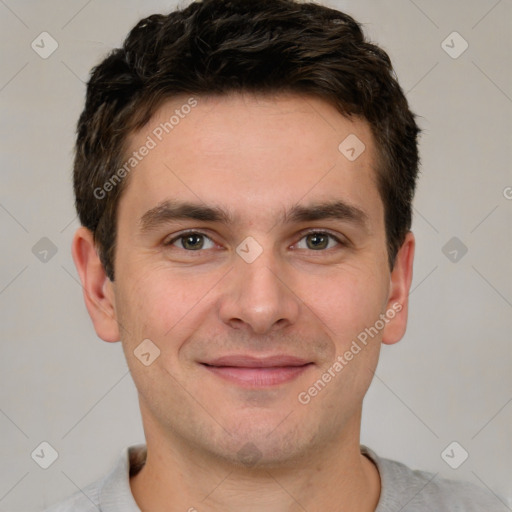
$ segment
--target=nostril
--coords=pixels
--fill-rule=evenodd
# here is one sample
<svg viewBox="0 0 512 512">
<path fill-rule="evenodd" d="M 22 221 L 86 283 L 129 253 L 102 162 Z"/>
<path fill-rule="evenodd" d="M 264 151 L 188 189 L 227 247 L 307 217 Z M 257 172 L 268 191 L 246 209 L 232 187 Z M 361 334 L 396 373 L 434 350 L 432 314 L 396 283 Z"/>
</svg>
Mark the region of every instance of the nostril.
<svg viewBox="0 0 512 512">
<path fill-rule="evenodd" d="M 229 323 L 231 327 L 236 329 L 240 329 L 243 327 L 244 323 L 244 321 L 239 318 L 233 318 L 229 320 Z"/>
</svg>

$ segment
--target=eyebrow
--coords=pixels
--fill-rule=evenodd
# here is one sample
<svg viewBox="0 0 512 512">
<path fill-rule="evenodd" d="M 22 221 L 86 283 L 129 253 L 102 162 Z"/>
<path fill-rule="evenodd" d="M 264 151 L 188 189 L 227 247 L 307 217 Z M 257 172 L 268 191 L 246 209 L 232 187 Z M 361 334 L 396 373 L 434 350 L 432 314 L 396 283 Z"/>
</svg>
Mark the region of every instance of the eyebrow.
<svg viewBox="0 0 512 512">
<path fill-rule="evenodd" d="M 142 215 L 139 222 L 141 233 L 150 232 L 170 222 L 177 220 L 193 220 L 223 223 L 227 225 L 234 224 L 235 219 L 231 212 L 219 206 L 208 206 L 203 204 L 186 202 L 175 200 L 165 200 Z M 294 205 L 289 210 L 285 210 L 278 221 L 284 224 L 296 223 L 329 219 L 333 219 L 353 223 L 368 231 L 368 215 L 361 209 L 342 200 L 334 200 L 314 203 L 309 205 Z"/>
</svg>

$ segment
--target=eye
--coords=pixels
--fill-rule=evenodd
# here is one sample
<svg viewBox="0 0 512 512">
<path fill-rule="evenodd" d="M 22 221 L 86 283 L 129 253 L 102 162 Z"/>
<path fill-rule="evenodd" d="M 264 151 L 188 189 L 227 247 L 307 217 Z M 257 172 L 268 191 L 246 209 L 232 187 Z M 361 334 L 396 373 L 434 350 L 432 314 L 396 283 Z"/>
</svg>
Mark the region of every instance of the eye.
<svg viewBox="0 0 512 512">
<path fill-rule="evenodd" d="M 302 249 L 310 249 L 316 251 L 320 251 L 325 249 L 329 249 L 337 245 L 344 245 L 339 238 L 327 232 L 319 231 L 311 231 L 301 238 L 297 245 L 297 248 Z M 302 240 L 306 240 L 305 247 L 300 245 Z M 334 240 L 334 244 L 329 243 Z"/>
<path fill-rule="evenodd" d="M 189 251 L 198 251 L 202 249 L 210 249 L 214 247 L 214 243 L 208 236 L 203 233 L 194 231 L 181 234 L 164 243 L 165 246 L 175 246 L 182 249 Z M 205 246 L 205 241 L 210 241 L 210 246 Z"/>
<path fill-rule="evenodd" d="M 194 231 L 182 233 L 163 243 L 166 246 L 173 246 L 189 252 L 196 251 L 215 248 L 215 244 L 212 239 L 202 232 Z M 315 251 L 321 251 L 327 249 L 331 249 L 337 246 L 342 246 L 346 245 L 339 238 L 332 234 L 324 231 L 317 230 L 306 233 L 295 246 L 300 249 L 307 249 Z"/>
</svg>

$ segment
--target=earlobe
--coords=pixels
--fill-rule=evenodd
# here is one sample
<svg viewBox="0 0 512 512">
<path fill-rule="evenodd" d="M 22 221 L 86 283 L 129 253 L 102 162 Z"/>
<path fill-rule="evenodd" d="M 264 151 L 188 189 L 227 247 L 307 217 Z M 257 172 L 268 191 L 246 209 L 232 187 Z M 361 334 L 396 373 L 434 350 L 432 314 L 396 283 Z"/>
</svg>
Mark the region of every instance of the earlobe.
<svg viewBox="0 0 512 512">
<path fill-rule="evenodd" d="M 106 274 L 98 256 L 91 231 L 84 227 L 80 227 L 76 232 L 72 244 L 72 256 L 82 284 L 83 294 L 86 307 L 93 322 L 95 330 L 98 336 L 105 341 L 111 342 L 120 341 L 119 330 L 115 312 L 114 295 L 111 282 Z"/>
<path fill-rule="evenodd" d="M 386 309 L 386 315 L 389 320 L 383 331 L 382 342 L 386 344 L 393 344 L 398 342 L 404 335 L 407 327 L 408 307 L 408 300 L 413 274 L 413 265 L 415 246 L 415 237 L 410 230 L 407 234 L 403 243 L 397 254 L 394 267 L 390 277 L 390 291 Z"/>
</svg>

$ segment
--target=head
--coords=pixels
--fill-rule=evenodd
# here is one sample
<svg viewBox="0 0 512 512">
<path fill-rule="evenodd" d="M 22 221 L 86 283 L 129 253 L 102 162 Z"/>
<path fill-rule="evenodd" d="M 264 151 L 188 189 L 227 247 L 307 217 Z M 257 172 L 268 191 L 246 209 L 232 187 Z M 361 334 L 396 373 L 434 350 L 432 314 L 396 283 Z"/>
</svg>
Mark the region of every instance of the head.
<svg viewBox="0 0 512 512">
<path fill-rule="evenodd" d="M 366 40 L 358 23 L 346 14 L 319 5 L 288 0 L 206 0 L 166 15 L 153 15 L 139 22 L 122 45 L 94 69 L 87 88 L 86 104 L 78 124 L 74 179 L 77 211 L 82 225 L 74 240 L 73 253 L 84 287 L 86 303 L 99 336 L 107 341 L 121 340 L 138 389 L 147 436 L 167 436 L 190 446 L 202 446 L 216 456 L 238 459 L 243 446 L 256 446 L 262 462 L 295 457 L 355 425 L 378 358 L 380 343 L 396 343 L 405 331 L 414 246 L 410 230 L 412 202 L 418 170 L 417 126 L 385 52 Z M 218 375 L 219 357 L 234 355 L 267 358 L 285 354 L 307 363 L 291 380 L 262 389 L 241 384 L 236 375 Z M 325 387 L 298 396 L 323 377 Z M 294 414 L 275 431 L 286 411 L 285 403 Z M 338 358 L 349 351 L 354 355 L 344 364 Z M 142 363 L 140 352 L 151 355 Z"/>
</svg>

